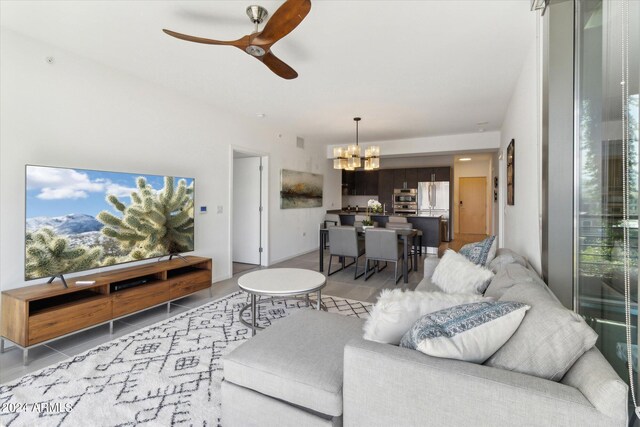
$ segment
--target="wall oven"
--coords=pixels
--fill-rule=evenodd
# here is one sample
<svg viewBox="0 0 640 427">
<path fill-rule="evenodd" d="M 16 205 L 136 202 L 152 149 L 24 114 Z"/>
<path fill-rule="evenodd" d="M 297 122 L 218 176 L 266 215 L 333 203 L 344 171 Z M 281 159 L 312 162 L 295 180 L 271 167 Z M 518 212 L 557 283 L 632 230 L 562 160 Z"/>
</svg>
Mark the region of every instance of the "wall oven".
<svg viewBox="0 0 640 427">
<path fill-rule="evenodd" d="M 417 189 L 395 189 L 394 192 L 393 202 L 395 214 L 404 214 L 406 215 L 411 214 L 415 215 L 418 211 L 418 198 Z"/>
<path fill-rule="evenodd" d="M 394 213 L 396 214 L 411 215 L 416 215 L 417 213 L 417 205 L 405 204 L 394 204 Z"/>
<path fill-rule="evenodd" d="M 417 189 L 394 189 L 394 196 L 393 200 L 394 204 L 416 204 L 417 206 L 418 198 Z"/>
</svg>

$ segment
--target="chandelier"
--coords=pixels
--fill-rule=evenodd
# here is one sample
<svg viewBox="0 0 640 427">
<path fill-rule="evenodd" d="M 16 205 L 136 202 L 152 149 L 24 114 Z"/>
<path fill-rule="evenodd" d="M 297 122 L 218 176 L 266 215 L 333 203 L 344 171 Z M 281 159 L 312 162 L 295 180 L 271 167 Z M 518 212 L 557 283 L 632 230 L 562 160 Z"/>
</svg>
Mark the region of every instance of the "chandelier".
<svg viewBox="0 0 640 427">
<path fill-rule="evenodd" d="M 359 125 L 360 117 L 355 117 L 354 120 L 356 124 L 356 142 L 346 147 L 334 147 L 333 154 L 334 169 L 342 169 L 352 171 L 362 166 L 361 148 L 359 145 Z M 364 164 L 364 169 L 368 170 L 379 169 L 379 164 L 380 148 L 377 146 L 370 146 L 365 149 Z"/>
</svg>

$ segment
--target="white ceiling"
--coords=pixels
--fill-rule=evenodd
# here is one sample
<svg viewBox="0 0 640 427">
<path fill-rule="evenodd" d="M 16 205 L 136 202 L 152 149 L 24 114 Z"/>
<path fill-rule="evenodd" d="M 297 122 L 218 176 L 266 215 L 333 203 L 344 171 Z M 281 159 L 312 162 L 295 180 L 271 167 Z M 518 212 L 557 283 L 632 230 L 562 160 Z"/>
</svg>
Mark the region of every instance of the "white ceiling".
<svg viewBox="0 0 640 427">
<path fill-rule="evenodd" d="M 314 0 L 310 13 L 297 29 L 273 47 L 273 52 L 299 72 L 300 77 L 290 82 L 275 76 L 264 65 L 235 48 L 191 43 L 169 37 L 162 32 L 162 27 L 197 36 L 220 39 L 236 39 L 251 32 L 252 26 L 245 14 L 245 7 L 253 3 L 264 5 L 272 14 L 282 1 L 1 1 L 0 22 L 4 27 L 68 50 L 254 120 L 268 121 L 278 128 L 320 143 L 346 143 L 354 139 L 353 116 L 361 115 L 360 138 L 362 142 L 473 132 L 477 130 L 476 122 L 490 122 L 482 126 L 487 130 L 499 130 L 526 53 L 535 39 L 535 13 L 529 11 L 529 0 L 333 1 Z M 266 118 L 257 118 L 256 113 L 266 113 Z"/>
</svg>

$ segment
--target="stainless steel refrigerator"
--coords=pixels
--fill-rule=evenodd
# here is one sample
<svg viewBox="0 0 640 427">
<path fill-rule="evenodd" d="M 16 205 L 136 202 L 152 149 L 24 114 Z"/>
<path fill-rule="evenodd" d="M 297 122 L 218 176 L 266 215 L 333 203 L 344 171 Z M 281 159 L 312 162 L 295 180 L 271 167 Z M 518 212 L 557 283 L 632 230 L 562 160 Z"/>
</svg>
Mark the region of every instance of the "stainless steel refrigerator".
<svg viewBox="0 0 640 427">
<path fill-rule="evenodd" d="M 441 237 L 444 241 L 450 241 L 450 184 L 447 180 L 440 182 L 420 182 L 418 185 L 418 215 L 429 216 L 442 216 Z"/>
</svg>

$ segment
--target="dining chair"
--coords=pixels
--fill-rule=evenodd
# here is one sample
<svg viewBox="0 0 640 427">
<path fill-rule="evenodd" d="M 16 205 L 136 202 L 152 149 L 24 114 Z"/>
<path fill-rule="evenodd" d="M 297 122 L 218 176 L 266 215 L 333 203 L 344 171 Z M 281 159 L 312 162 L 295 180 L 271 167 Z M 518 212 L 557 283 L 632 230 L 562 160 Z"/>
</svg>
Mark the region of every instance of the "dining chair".
<svg viewBox="0 0 640 427">
<path fill-rule="evenodd" d="M 340 216 L 337 214 L 325 214 L 324 221 L 324 228 L 326 228 L 329 226 L 337 226 L 341 225 L 340 220 Z"/>
<path fill-rule="evenodd" d="M 389 216 L 388 218 L 388 222 L 397 223 L 407 223 L 408 221 L 406 217 L 402 216 Z"/>
<path fill-rule="evenodd" d="M 365 242 L 358 238 L 357 228 L 348 226 L 329 227 L 329 238 L 331 242 L 329 249 L 330 255 L 328 272 L 328 276 L 338 272 L 355 263 L 355 267 L 354 280 L 365 274 L 363 272 L 358 276 L 359 265 L 358 264 L 359 257 L 365 254 Z M 331 264 L 334 256 L 341 258 L 342 267 L 331 273 Z M 354 262 L 346 265 L 345 258 L 354 258 Z"/>
<path fill-rule="evenodd" d="M 365 281 L 369 279 L 376 271 L 380 272 L 391 262 L 395 263 L 394 280 L 397 285 L 399 279 L 403 277 L 402 273 L 398 277 L 398 264 L 404 261 L 404 251 L 403 244 L 398 241 L 398 236 L 396 230 L 392 229 L 374 228 L 365 230 Z M 373 271 L 369 274 L 369 266 L 371 260 L 375 262 Z M 385 261 L 385 267 L 380 268 L 379 263 Z"/>
<path fill-rule="evenodd" d="M 387 222 L 385 227 L 389 229 L 413 229 L 413 224 L 407 222 L 405 217 L 405 222 L 401 222 L 391 221 Z M 422 240 L 423 234 L 421 230 L 417 230 L 417 235 L 416 235 L 418 242 L 416 246 L 415 241 L 412 245 L 412 250 L 418 250 L 418 254 L 422 256 Z"/>
<path fill-rule="evenodd" d="M 326 228 L 334 226 L 339 226 L 341 225 L 340 216 L 337 214 L 325 214 L 324 220 L 322 225 L 324 229 L 325 228 Z M 330 238 L 329 239 L 328 235 L 325 241 L 324 248 L 326 250 L 329 245 Z"/>
</svg>

